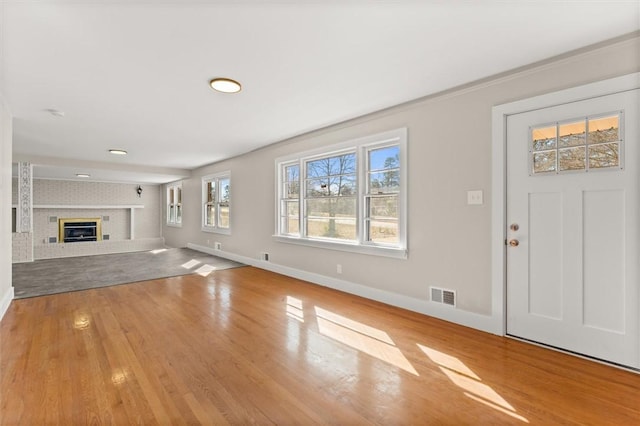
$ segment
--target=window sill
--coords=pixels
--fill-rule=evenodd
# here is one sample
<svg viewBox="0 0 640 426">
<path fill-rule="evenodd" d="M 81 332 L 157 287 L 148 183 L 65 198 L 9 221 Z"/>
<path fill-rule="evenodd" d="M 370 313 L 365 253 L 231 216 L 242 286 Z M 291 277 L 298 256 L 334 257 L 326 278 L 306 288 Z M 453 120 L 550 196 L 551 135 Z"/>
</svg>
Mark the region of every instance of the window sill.
<svg viewBox="0 0 640 426">
<path fill-rule="evenodd" d="M 166 226 L 170 227 L 181 228 L 182 226 L 182 224 L 180 223 L 166 223 Z"/>
<path fill-rule="evenodd" d="M 352 243 L 339 242 L 300 238 L 296 237 L 290 237 L 278 235 L 274 235 L 273 238 L 278 242 L 293 244 L 340 251 L 393 258 L 400 259 L 407 259 L 408 255 L 408 250 L 401 248 L 396 248 L 368 245 L 363 245 Z"/>
<path fill-rule="evenodd" d="M 207 227 L 203 227 L 200 229 L 204 232 L 221 234 L 230 235 L 231 235 L 231 231 L 230 229 L 218 228 Z"/>
</svg>

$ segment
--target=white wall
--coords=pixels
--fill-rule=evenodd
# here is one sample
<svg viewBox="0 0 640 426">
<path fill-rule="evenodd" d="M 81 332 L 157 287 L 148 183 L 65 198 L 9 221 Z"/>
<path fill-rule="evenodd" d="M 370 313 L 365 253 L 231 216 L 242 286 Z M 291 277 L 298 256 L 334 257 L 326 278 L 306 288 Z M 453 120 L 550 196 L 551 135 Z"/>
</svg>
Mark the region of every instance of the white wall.
<svg viewBox="0 0 640 426">
<path fill-rule="evenodd" d="M 417 306 L 420 311 L 447 319 L 466 318 L 458 321 L 474 326 L 474 321 L 490 315 L 492 310 L 491 260 L 491 110 L 493 106 L 640 70 L 640 37 L 635 37 L 583 51 L 446 93 L 403 105 L 279 143 L 245 155 L 195 170 L 191 179 L 183 180 L 183 228 L 164 227 L 163 234 L 168 246 L 184 246 L 191 243 L 212 247 L 215 241 L 221 242 L 224 252 L 255 259 L 261 251 L 270 252 L 270 262 L 289 270 L 305 271 L 347 289 L 358 288 L 359 293 L 377 295 L 379 299 L 395 304 Z M 409 134 L 408 234 L 409 256 L 406 261 L 280 243 L 273 240 L 275 207 L 275 158 L 380 132 L 406 126 Z M 200 176 L 230 169 L 232 176 L 232 232 L 230 236 L 205 233 L 200 230 Z M 458 304 L 455 313 L 449 313 L 428 302 L 428 289 L 432 285 L 457 290 Z M 484 190 L 484 206 L 466 205 L 466 191 Z M 342 264 L 343 274 L 336 274 L 336 263 Z"/>
<path fill-rule="evenodd" d="M 11 230 L 12 172 L 12 119 L 9 111 L 0 95 L 0 209 L 0 319 L 3 317 L 13 297 L 12 276 L 12 234 Z"/>
</svg>

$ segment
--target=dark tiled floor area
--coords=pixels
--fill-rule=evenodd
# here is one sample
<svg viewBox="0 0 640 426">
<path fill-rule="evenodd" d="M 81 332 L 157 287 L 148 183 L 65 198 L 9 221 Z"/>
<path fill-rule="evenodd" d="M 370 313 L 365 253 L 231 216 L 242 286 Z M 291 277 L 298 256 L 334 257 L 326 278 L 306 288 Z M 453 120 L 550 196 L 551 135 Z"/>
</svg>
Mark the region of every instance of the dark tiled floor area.
<svg viewBox="0 0 640 426">
<path fill-rule="evenodd" d="M 13 282 L 15 298 L 23 298 L 88 289 L 195 273 L 210 273 L 216 270 L 245 266 L 239 263 L 186 248 L 171 248 L 161 250 L 53 259 L 38 260 L 33 262 L 13 264 Z"/>
</svg>

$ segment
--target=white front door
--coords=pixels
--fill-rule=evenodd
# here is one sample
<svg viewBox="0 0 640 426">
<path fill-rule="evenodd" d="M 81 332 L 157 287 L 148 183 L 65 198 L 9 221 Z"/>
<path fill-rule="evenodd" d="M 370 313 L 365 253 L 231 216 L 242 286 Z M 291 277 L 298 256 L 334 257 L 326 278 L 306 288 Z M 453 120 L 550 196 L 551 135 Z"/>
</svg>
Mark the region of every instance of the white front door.
<svg viewBox="0 0 640 426">
<path fill-rule="evenodd" d="M 638 89 L 513 115 L 507 118 L 507 334 L 630 367 L 640 368 L 639 282 L 640 246 L 640 154 L 639 121 L 640 93 Z"/>
</svg>

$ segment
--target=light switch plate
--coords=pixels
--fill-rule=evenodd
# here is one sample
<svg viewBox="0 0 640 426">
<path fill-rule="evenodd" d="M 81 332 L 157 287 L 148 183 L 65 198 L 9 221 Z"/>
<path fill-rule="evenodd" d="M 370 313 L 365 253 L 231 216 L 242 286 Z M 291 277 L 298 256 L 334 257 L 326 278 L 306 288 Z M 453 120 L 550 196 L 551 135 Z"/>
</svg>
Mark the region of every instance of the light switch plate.
<svg viewBox="0 0 640 426">
<path fill-rule="evenodd" d="M 467 191 L 467 204 L 470 205 L 482 205 L 483 203 L 483 191 L 481 190 L 469 190 L 471 191 Z"/>
</svg>

